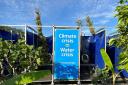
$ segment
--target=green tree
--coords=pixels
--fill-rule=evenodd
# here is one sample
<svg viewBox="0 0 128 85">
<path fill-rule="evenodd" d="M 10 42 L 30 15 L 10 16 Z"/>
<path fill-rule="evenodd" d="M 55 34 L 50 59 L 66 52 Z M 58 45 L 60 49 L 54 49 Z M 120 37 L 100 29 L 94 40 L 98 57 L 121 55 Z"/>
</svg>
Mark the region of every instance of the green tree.
<svg viewBox="0 0 128 85">
<path fill-rule="evenodd" d="M 50 63 L 50 58 L 48 52 L 48 47 L 45 36 L 43 35 L 42 30 L 42 26 L 40 13 L 39 9 L 36 9 L 35 13 L 36 15 L 36 22 L 38 33 L 38 43 L 39 41 L 38 45 L 41 49 L 40 48 L 41 52 L 41 55 L 43 58 L 44 63 L 46 64 Z"/>
<path fill-rule="evenodd" d="M 108 56 L 104 49 L 101 49 L 101 51 L 102 57 L 105 63 L 108 67 L 109 71 L 110 69 L 112 73 L 113 83 L 113 85 L 115 85 L 115 81 L 117 76 L 119 75 L 122 70 L 124 70 L 128 71 L 128 54 L 127 56 L 128 52 L 128 3 L 127 5 L 128 1 L 128 0 L 120 0 L 119 4 L 120 5 L 116 7 L 116 12 L 118 13 L 114 16 L 116 16 L 118 20 L 117 29 L 118 33 L 118 37 L 116 38 L 114 38 L 110 39 L 109 44 L 109 45 L 113 45 L 113 44 L 115 45 L 123 51 L 120 53 L 119 59 L 118 66 L 117 66 L 120 71 L 120 72 L 116 74 L 113 69 L 113 64 L 112 66 L 111 61 Z"/>
<path fill-rule="evenodd" d="M 120 5 L 116 7 L 116 10 L 117 14 L 115 15 L 118 20 L 117 28 L 118 32 L 118 37 L 114 39 L 110 40 L 110 44 L 114 44 L 122 50 L 121 54 L 120 52 L 119 61 L 119 67 L 117 68 L 122 69 L 124 69 L 128 71 L 128 54 L 127 56 L 128 52 L 128 0 L 120 0 L 119 4 Z"/>
</svg>

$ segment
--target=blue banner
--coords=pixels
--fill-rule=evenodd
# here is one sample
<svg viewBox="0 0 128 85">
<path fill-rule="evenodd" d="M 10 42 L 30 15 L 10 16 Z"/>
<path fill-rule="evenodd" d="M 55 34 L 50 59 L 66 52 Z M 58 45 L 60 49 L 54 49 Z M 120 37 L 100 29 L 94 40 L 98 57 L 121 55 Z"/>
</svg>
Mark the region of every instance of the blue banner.
<svg viewBox="0 0 128 85">
<path fill-rule="evenodd" d="M 95 64 L 100 68 L 104 68 L 105 65 L 103 60 L 102 57 L 101 52 L 100 54 L 100 49 L 103 48 L 105 49 L 106 44 L 105 46 L 106 42 L 105 41 L 105 31 L 103 31 L 95 35 L 96 48 L 95 49 Z"/>
<path fill-rule="evenodd" d="M 79 41 L 80 43 L 79 36 L 79 30 L 77 29 L 55 29 L 54 34 L 54 79 L 65 80 L 74 80 L 78 79 L 79 75 Z"/>
</svg>

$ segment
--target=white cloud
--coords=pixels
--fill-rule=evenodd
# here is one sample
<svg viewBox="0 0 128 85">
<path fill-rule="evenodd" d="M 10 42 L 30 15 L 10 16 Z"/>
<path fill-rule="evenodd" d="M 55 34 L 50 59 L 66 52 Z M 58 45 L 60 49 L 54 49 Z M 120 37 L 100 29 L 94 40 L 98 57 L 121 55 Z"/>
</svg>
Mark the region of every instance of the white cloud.
<svg viewBox="0 0 128 85">
<path fill-rule="evenodd" d="M 114 17 L 114 14 L 116 13 L 112 12 L 104 12 L 102 13 L 98 13 L 90 15 L 90 17 L 94 18 L 98 18 L 102 17 L 106 18 L 110 18 Z"/>
<path fill-rule="evenodd" d="M 97 25 L 104 25 L 108 23 L 109 22 L 111 21 L 108 19 L 100 19 L 102 20 L 95 21 L 94 24 Z"/>
<path fill-rule="evenodd" d="M 114 11 L 117 4 L 115 3 L 118 1 L 114 0 L 113 1 L 111 0 L 106 0 L 108 1 L 104 0 L 81 0 L 82 2 L 81 1 L 80 6 L 82 6 L 82 9 L 77 13 L 76 14 L 76 15 L 71 18 L 75 19 L 79 19 L 77 18 L 83 19 L 86 17 L 84 16 L 89 16 L 93 18 L 99 18 L 103 17 L 106 18 L 110 18 L 114 17 L 115 12 Z"/>
</svg>

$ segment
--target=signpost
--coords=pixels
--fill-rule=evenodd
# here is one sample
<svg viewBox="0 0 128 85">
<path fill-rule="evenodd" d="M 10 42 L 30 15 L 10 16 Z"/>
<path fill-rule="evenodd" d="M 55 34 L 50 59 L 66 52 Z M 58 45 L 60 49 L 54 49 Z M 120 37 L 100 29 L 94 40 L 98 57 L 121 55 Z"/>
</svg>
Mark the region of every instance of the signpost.
<svg viewBox="0 0 128 85">
<path fill-rule="evenodd" d="M 79 50 L 80 46 L 80 40 L 79 29 L 65 28 L 65 29 L 60 27 L 58 28 L 54 28 L 54 33 L 53 40 L 54 40 L 53 44 L 53 48 L 54 54 L 53 52 L 54 57 L 53 59 L 54 63 L 53 74 L 53 79 L 56 80 L 75 80 L 79 79 L 79 65 L 80 61 L 79 63 L 80 51 L 79 53 L 80 49 Z"/>
</svg>

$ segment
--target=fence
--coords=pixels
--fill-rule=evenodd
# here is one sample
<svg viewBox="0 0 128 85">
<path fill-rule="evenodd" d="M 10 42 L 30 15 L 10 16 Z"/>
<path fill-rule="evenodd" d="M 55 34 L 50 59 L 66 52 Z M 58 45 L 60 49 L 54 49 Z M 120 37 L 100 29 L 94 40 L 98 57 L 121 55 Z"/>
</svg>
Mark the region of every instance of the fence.
<svg viewBox="0 0 128 85">
<path fill-rule="evenodd" d="M 107 41 L 108 37 L 106 36 L 106 34 L 105 30 L 99 31 L 101 32 L 96 32 L 98 33 L 94 36 L 87 36 L 83 34 L 79 37 L 81 37 L 81 41 L 80 56 L 80 79 L 83 80 L 87 79 L 87 77 L 85 77 L 89 75 L 83 75 L 87 72 L 88 72 L 93 69 L 93 66 L 98 66 L 100 68 L 104 68 L 104 63 L 100 53 L 100 49 L 102 48 L 106 49 L 107 52 L 111 50 L 112 50 L 109 54 L 111 59 L 113 62 L 114 65 L 117 61 L 118 62 L 117 56 L 115 56 L 117 51 L 113 52 L 113 56 L 111 52 L 114 51 L 105 45 L 107 45 Z M 25 41 L 26 41 L 25 44 L 33 45 L 37 46 L 39 42 L 38 43 L 37 37 L 38 37 L 36 29 L 37 29 L 35 25 L 7 25 L 3 26 L 0 26 L 0 38 L 3 38 L 5 40 L 13 40 L 15 42 L 17 41 L 19 37 L 24 37 Z M 48 46 L 49 54 L 50 52 L 51 56 L 52 58 L 53 46 L 53 26 L 42 26 L 43 34 L 46 38 Z M 123 73 L 126 78 L 128 74 L 125 70 Z M 69 26 L 55 26 L 58 27 L 62 27 L 64 28 Z M 52 65 L 50 65 L 49 67 L 51 70 L 52 66 Z M 112 36 L 109 37 L 110 39 Z M 13 29 L 16 28 L 16 30 Z M 113 57 L 114 54 L 114 59 Z M 115 35 L 114 36 L 115 38 Z M 46 67 L 47 69 L 47 66 Z"/>
</svg>

